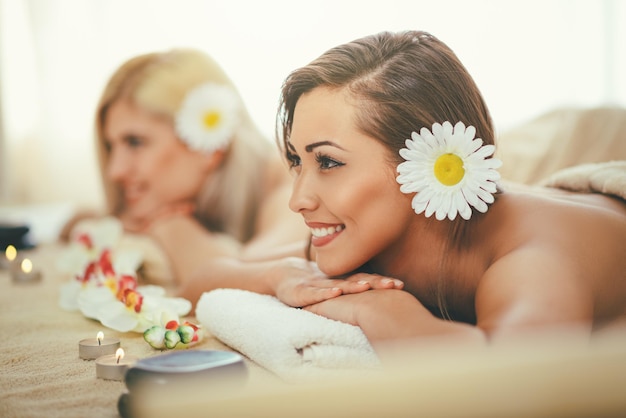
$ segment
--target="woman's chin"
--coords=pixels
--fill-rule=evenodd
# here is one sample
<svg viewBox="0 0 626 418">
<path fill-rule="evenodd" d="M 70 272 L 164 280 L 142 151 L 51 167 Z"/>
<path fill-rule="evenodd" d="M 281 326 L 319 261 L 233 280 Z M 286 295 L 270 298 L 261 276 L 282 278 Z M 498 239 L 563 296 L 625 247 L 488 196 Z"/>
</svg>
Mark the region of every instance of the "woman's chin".
<svg viewBox="0 0 626 418">
<path fill-rule="evenodd" d="M 339 263 L 335 260 L 324 260 L 324 257 L 320 257 L 318 253 L 316 260 L 317 265 L 321 272 L 330 277 L 337 277 L 346 275 L 355 270 L 355 268 L 351 268 L 342 263 Z"/>
</svg>

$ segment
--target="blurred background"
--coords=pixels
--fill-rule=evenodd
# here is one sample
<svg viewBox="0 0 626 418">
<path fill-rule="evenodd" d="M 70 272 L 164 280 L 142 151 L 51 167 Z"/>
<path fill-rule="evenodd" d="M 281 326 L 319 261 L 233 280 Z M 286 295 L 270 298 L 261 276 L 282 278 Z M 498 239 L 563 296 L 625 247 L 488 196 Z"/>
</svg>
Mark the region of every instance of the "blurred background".
<svg viewBox="0 0 626 418">
<path fill-rule="evenodd" d="M 220 63 L 238 87 L 257 124 L 273 141 L 274 119 L 281 82 L 290 71 L 305 64 L 329 48 L 361 36 L 384 30 L 425 29 L 440 38 L 456 52 L 477 81 L 490 107 L 498 130 L 503 131 L 557 107 L 587 107 L 608 104 L 626 106 L 626 0 L 383 0 L 317 0 L 309 2 L 289 0 L 29 0 L 0 0 L 0 217 L 65 217 L 77 207 L 97 207 L 103 203 L 93 144 L 93 115 L 99 95 L 108 77 L 122 62 L 136 54 L 182 46 L 202 48 Z M 40 237 L 57 232 L 38 230 Z"/>
</svg>

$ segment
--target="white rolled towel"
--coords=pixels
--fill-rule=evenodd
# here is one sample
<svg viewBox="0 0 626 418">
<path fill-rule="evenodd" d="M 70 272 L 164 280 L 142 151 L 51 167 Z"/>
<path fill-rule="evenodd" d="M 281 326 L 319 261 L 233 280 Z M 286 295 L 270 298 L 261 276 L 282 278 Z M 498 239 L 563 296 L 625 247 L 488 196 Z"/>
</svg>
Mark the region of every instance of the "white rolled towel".
<svg viewBox="0 0 626 418">
<path fill-rule="evenodd" d="M 227 345 L 287 381 L 303 380 L 324 376 L 340 374 L 347 371 L 365 371 L 379 368 L 380 360 L 360 328 L 353 325 L 333 320 L 299 309 L 286 305 L 274 297 L 237 289 L 216 289 L 202 295 L 196 307 L 196 318 L 210 333 Z"/>
</svg>

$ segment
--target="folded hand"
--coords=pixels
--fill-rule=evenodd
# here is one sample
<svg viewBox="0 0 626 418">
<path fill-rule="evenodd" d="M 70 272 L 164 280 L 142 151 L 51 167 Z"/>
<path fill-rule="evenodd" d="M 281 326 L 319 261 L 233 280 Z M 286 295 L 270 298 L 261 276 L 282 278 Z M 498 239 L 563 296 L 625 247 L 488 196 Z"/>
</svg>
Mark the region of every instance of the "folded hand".
<svg viewBox="0 0 626 418">
<path fill-rule="evenodd" d="M 289 264 L 288 268 L 281 268 L 281 279 L 277 280 L 274 286 L 274 290 L 276 297 L 286 304 L 296 307 L 304 307 L 343 295 L 359 293 L 374 289 L 402 289 L 404 285 L 402 281 L 374 274 L 357 273 L 346 278 L 329 278 L 320 271 L 315 263 L 297 258 L 291 258 L 286 260 Z"/>
</svg>

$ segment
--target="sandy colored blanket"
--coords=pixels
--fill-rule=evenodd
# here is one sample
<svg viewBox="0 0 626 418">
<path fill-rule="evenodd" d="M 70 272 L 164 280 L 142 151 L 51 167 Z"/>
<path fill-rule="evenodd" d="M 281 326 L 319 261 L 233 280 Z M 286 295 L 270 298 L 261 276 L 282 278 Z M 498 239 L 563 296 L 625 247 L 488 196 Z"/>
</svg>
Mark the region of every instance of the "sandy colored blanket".
<svg viewBox="0 0 626 418">
<path fill-rule="evenodd" d="M 577 192 L 592 193 L 600 193 L 618 197 L 626 200 L 626 160 L 622 161 L 612 161 L 600 163 L 591 163 L 578 165 L 561 170 L 553 174 L 543 182 L 544 185 Z"/>
<path fill-rule="evenodd" d="M 118 417 L 117 400 L 126 387 L 122 382 L 96 379 L 95 362 L 80 359 L 78 353 L 78 342 L 85 338 L 93 338 L 101 329 L 107 336 L 120 338 L 122 346 L 127 353 L 142 358 L 160 354 L 160 352 L 151 348 L 139 333 L 120 333 L 105 328 L 98 322 L 84 318 L 79 312 L 66 312 L 59 307 L 59 286 L 69 279 L 58 273 L 54 266 L 61 247 L 54 245 L 44 245 L 26 254 L 43 273 L 42 282 L 35 284 L 14 284 L 8 270 L 0 270 L 0 336 L 2 343 L 0 353 L 0 418 L 17 418 L 40 417 L 53 418 Z M 278 380 L 271 374 L 247 359 L 250 372 L 250 380 Z M 231 350 L 210 334 L 193 349 Z"/>
<path fill-rule="evenodd" d="M 316 387 L 292 387 L 248 359 L 250 374 L 250 391 L 242 395 L 210 400 L 201 388 L 184 388 L 183 392 L 147 406 L 152 408 L 145 416 L 155 417 L 254 416 L 290 417 L 321 416 L 518 416 L 607 417 L 626 416 L 626 345 L 624 324 L 599 351 L 573 351 L 569 345 L 560 343 L 554 351 L 536 350 L 531 340 L 527 342 L 531 351 L 505 350 L 494 360 L 493 353 L 480 353 L 476 356 L 448 355 L 439 350 L 408 358 L 394 373 L 373 381 L 324 382 Z M 124 383 L 96 379 L 94 362 L 78 358 L 78 342 L 102 330 L 112 337 L 118 337 L 127 353 L 142 358 L 160 354 L 146 343 L 140 334 L 113 332 L 75 312 L 64 311 L 58 305 L 60 285 L 68 279 L 55 270 L 55 261 L 60 249 L 57 245 L 43 245 L 28 254 L 43 273 L 41 284 L 15 285 L 6 269 L 0 272 L 0 417 L 21 417 L 117 417 L 117 401 L 124 388 Z M 626 109 L 602 108 L 590 110 L 558 110 L 502 135 L 500 139 L 504 179 L 534 184 L 562 169 L 585 163 L 626 159 Z M 166 284 L 170 277 L 167 264 L 157 255 L 150 271 L 156 282 Z M 583 176 L 584 180 L 576 186 L 602 192 L 608 184 L 595 176 Z M 231 349 L 209 334 L 195 349 Z M 578 174 L 569 172 L 566 178 L 552 178 L 559 187 L 573 187 Z M 604 166 L 612 172 L 616 167 Z"/>
<path fill-rule="evenodd" d="M 247 359 L 250 375 L 248 383 L 241 392 L 217 396 L 204 388 L 182 386 L 168 396 L 150 399 L 139 417 L 207 417 L 323 417 L 437 416 L 580 417 L 584 416 L 605 417 L 626 416 L 626 404 L 623 391 L 626 380 L 626 326 L 609 333 L 589 350 L 555 334 L 556 345 L 544 347 L 529 338 L 495 352 L 477 352 L 465 348 L 452 353 L 446 352 L 454 346 L 421 347 L 418 356 L 412 348 L 409 358 L 401 352 L 393 356 L 393 363 L 388 373 L 368 379 L 332 379 L 308 385 L 289 385 Z M 42 283 L 16 286 L 6 270 L 0 270 L 0 328 L 2 343 L 0 354 L 0 416 L 4 418 L 57 417 L 117 417 L 117 400 L 124 390 L 124 383 L 96 379 L 94 362 L 81 360 L 78 355 L 78 341 L 94 336 L 103 326 L 76 313 L 64 311 L 58 305 L 58 288 L 67 279 L 56 273 L 53 267 L 59 248 L 53 245 L 40 247 L 28 255 L 44 273 Z M 108 336 L 120 338 L 122 347 L 129 353 L 141 358 L 159 355 L 137 333 L 118 333 L 104 329 Z M 229 349 L 209 334 L 195 349 Z"/>
<path fill-rule="evenodd" d="M 503 179 L 526 184 L 538 184 L 551 175 L 560 170 L 578 165 L 618 160 L 626 160 L 626 108 L 616 107 L 598 107 L 596 108 L 560 108 L 541 115 L 534 119 L 500 133 L 497 138 L 498 156 L 504 162 L 500 170 Z"/>
</svg>

